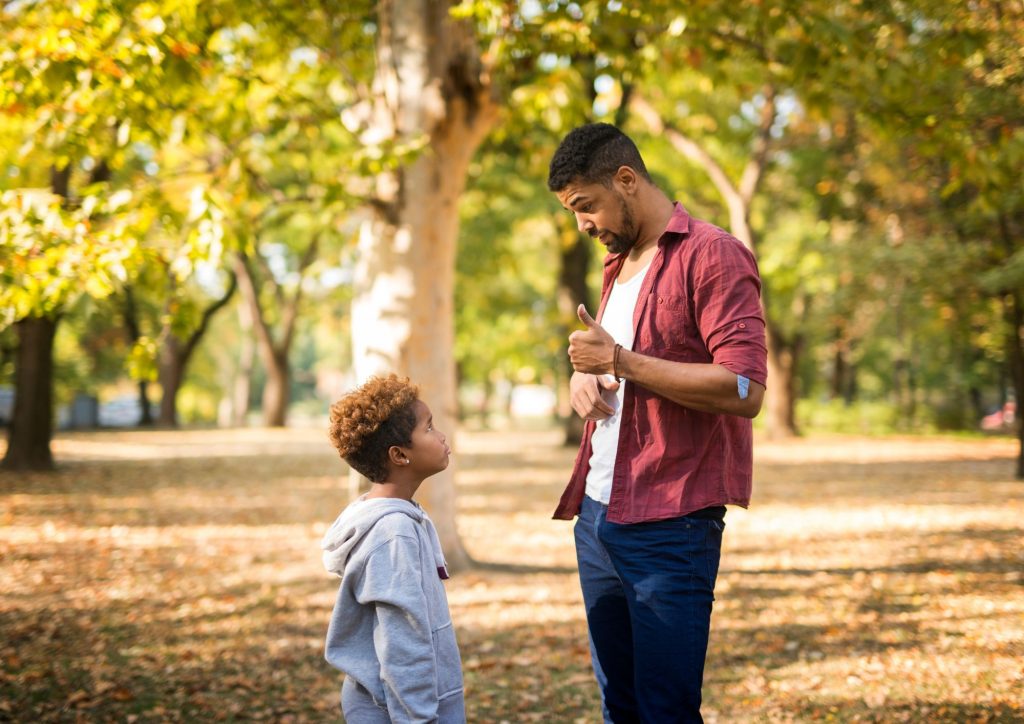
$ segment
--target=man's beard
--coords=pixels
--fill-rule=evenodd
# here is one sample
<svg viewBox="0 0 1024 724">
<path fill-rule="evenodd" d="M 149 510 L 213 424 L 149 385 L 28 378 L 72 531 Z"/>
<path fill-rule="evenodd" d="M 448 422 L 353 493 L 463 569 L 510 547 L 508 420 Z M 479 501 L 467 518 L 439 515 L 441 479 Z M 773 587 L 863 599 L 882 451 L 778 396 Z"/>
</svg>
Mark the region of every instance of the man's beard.
<svg viewBox="0 0 1024 724">
<path fill-rule="evenodd" d="M 590 236 L 595 237 L 600 237 L 609 252 L 613 254 L 619 254 L 627 252 L 634 246 L 637 240 L 637 230 L 632 214 L 623 197 L 619 195 L 621 214 L 621 231 L 616 233 L 606 229 L 595 230 Z"/>
</svg>

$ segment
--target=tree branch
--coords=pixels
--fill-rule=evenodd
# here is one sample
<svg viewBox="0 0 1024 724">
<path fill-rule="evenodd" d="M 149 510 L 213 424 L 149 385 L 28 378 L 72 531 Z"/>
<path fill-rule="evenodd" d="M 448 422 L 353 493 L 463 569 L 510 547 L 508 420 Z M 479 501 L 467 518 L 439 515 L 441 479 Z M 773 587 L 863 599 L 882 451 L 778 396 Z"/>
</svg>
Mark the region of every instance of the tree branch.
<svg viewBox="0 0 1024 724">
<path fill-rule="evenodd" d="M 738 189 L 740 197 L 745 205 L 749 207 L 763 174 L 764 169 L 771 145 L 771 130 L 777 117 L 776 92 L 774 86 L 768 85 L 764 91 L 764 104 L 762 108 L 758 132 L 754 139 L 751 157 L 746 165 L 742 174 Z"/>
<path fill-rule="evenodd" d="M 277 351 L 284 353 L 290 348 L 302 295 L 302 282 L 305 270 L 315 261 L 318 253 L 321 234 L 318 233 L 311 242 L 305 251 L 300 261 L 298 269 L 299 280 L 294 294 L 291 300 L 283 306 L 281 343 Z"/>
<path fill-rule="evenodd" d="M 266 319 L 259 301 L 258 291 L 255 284 L 255 279 L 249 258 L 244 252 L 236 252 L 236 274 L 239 286 L 251 309 L 254 325 L 261 340 L 263 349 L 273 349 L 275 346 L 272 333 Z"/>
<path fill-rule="evenodd" d="M 669 122 L 667 122 L 641 94 L 634 92 L 630 102 L 631 109 L 646 123 L 653 134 L 665 136 L 675 149 L 696 163 L 705 171 L 724 198 L 739 196 L 739 192 L 717 161 L 698 144 Z"/>
<path fill-rule="evenodd" d="M 183 359 L 188 360 L 200 340 L 205 333 L 211 319 L 220 309 L 226 305 L 233 295 L 237 287 L 237 274 L 229 273 L 230 280 L 228 287 L 223 296 L 216 300 L 208 307 L 202 313 L 199 326 L 190 336 L 183 350 Z"/>
</svg>

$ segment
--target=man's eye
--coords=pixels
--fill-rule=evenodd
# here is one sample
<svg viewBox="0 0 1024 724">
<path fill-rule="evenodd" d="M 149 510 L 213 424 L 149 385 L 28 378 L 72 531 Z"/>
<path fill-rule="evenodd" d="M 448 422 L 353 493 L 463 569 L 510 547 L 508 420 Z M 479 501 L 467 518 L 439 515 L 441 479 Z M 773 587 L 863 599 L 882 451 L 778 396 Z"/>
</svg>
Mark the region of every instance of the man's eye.
<svg viewBox="0 0 1024 724">
<path fill-rule="evenodd" d="M 586 204 L 580 208 L 583 213 L 588 213 L 591 211 L 591 207 L 592 208 L 590 204 Z"/>
</svg>

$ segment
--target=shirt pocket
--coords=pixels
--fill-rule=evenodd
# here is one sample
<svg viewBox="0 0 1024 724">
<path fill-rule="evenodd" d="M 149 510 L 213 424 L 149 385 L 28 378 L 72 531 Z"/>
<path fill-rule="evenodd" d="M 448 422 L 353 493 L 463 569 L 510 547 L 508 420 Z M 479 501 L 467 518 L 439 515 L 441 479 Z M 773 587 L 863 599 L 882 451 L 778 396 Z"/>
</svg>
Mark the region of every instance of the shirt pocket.
<svg viewBox="0 0 1024 724">
<path fill-rule="evenodd" d="M 461 667 L 461 660 L 452 623 L 449 619 L 448 623 L 432 630 L 434 653 L 436 661 L 437 691 L 440 699 L 460 694 L 463 688 L 463 681 Z"/>
<path fill-rule="evenodd" d="M 672 359 L 681 359 L 685 357 L 687 339 L 692 333 L 690 329 L 692 323 L 688 300 L 684 297 L 652 292 L 649 296 L 641 334 L 641 343 L 657 356 Z"/>
</svg>

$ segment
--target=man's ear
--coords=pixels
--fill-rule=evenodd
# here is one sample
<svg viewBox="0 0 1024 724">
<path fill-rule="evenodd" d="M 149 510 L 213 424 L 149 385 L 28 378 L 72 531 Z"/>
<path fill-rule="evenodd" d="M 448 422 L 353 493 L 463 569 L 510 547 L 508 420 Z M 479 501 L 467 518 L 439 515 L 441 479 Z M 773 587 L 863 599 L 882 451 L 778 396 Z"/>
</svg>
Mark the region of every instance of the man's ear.
<svg viewBox="0 0 1024 724">
<path fill-rule="evenodd" d="M 398 446 L 393 445 L 388 450 L 388 458 L 391 463 L 397 466 L 403 466 L 408 464 L 408 458 L 405 452 Z"/>
<path fill-rule="evenodd" d="M 636 192 L 639 182 L 639 177 L 636 171 L 630 166 L 623 165 L 619 167 L 614 177 L 615 182 L 619 185 L 623 192 L 631 194 Z"/>
</svg>

